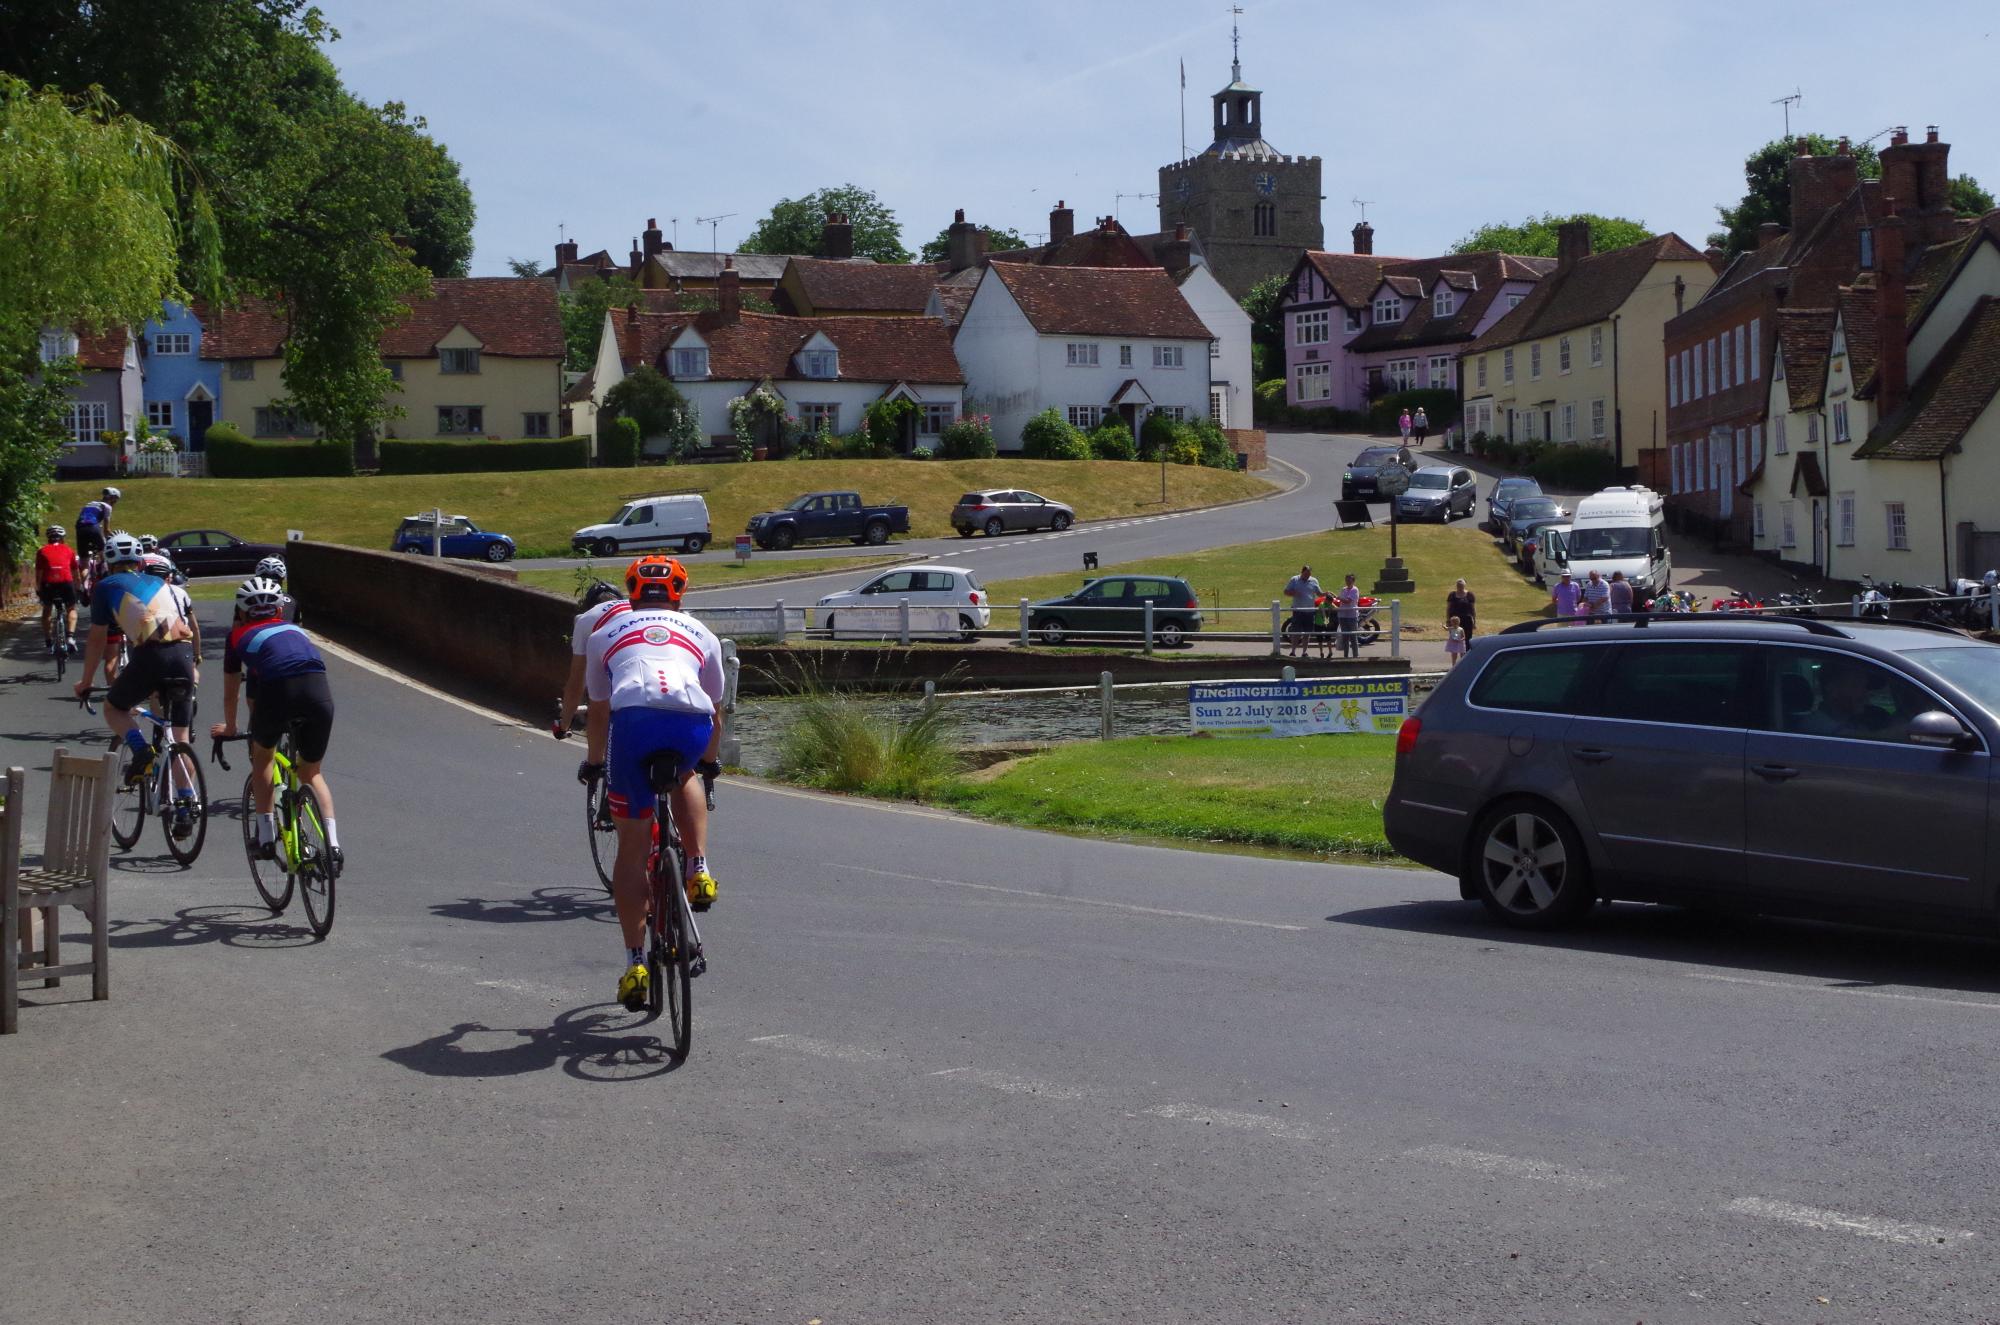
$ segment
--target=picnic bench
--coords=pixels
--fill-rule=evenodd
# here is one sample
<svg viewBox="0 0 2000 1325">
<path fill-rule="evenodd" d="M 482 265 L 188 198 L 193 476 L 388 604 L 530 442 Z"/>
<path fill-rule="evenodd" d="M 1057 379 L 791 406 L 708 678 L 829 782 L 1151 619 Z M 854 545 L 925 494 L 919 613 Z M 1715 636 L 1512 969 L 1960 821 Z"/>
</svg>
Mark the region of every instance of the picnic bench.
<svg viewBox="0 0 2000 1325">
<path fill-rule="evenodd" d="M 26 773 L 19 767 L 9 769 L 0 783 L 0 1035 L 17 1032 L 21 980 L 41 980 L 45 988 L 57 987 L 64 976 L 91 975 L 94 1001 L 108 999 L 108 881 L 111 814 L 118 775 L 116 756 L 108 751 L 95 755 L 74 755 L 59 747 L 54 754 L 41 864 L 32 868 L 22 866 L 23 827 L 28 811 Z M 63 964 L 60 951 L 60 911 L 69 905 L 83 910 L 91 920 L 91 956 L 88 961 Z M 34 944 L 30 914 L 40 912 L 43 934 L 40 945 Z"/>
</svg>

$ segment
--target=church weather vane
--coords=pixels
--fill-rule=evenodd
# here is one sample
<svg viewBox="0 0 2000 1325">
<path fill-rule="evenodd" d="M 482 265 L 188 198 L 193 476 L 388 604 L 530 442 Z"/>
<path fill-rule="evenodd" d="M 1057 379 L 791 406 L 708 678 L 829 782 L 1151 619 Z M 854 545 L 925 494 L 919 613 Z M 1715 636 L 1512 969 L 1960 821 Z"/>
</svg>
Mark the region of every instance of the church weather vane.
<svg viewBox="0 0 2000 1325">
<path fill-rule="evenodd" d="M 1241 82 L 1240 59 L 1240 37 L 1238 19 L 1245 12 L 1241 5 L 1233 5 L 1230 10 L 1232 17 L 1232 83 Z"/>
</svg>

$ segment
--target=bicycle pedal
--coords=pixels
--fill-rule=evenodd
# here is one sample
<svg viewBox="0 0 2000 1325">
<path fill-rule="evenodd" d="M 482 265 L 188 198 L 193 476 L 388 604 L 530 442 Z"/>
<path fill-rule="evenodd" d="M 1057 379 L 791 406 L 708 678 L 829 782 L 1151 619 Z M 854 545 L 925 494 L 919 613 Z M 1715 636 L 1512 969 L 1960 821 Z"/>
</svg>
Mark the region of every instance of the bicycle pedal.
<svg viewBox="0 0 2000 1325">
<path fill-rule="evenodd" d="M 705 957 L 698 954 L 691 958 L 689 965 L 690 978 L 697 977 L 705 973 L 706 969 L 706 962 Z"/>
</svg>

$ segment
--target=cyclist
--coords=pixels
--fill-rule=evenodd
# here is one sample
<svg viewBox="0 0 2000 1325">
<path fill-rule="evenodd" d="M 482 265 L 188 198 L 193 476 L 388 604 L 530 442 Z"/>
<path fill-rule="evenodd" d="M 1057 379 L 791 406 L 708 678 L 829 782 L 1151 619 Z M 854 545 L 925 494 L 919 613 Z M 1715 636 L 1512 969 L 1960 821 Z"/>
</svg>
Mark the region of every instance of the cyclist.
<svg viewBox="0 0 2000 1325">
<path fill-rule="evenodd" d="M 253 572 L 253 578 L 262 578 L 275 582 L 282 592 L 279 615 L 285 622 L 297 624 L 299 618 L 298 603 L 286 590 L 288 575 L 288 567 L 282 558 L 273 555 L 260 559 Z"/>
<path fill-rule="evenodd" d="M 106 659 L 107 640 L 114 622 L 130 643 L 128 663 L 110 681 L 104 713 L 110 730 L 125 741 L 133 756 L 124 773 L 128 782 L 140 782 L 152 768 L 152 749 L 136 728 L 130 709 L 172 682 L 184 682 L 187 694 L 176 696 L 168 706 L 168 721 L 178 738 L 185 740 L 199 674 L 193 641 L 198 638 L 185 599 L 163 581 L 140 573 L 142 555 L 137 538 L 118 532 L 105 541 L 104 558 L 109 573 L 93 588 L 90 627 L 81 676 L 74 688 L 79 697 L 86 696 L 100 662 Z"/>
<path fill-rule="evenodd" d="M 78 555 L 64 542 L 65 530 L 59 525 L 50 525 L 46 531 L 46 542 L 36 553 L 37 596 L 41 604 L 42 625 L 49 652 L 53 655 L 57 647 L 58 637 L 53 628 L 56 615 L 60 612 L 65 628 L 60 638 L 70 640 L 74 634 L 77 598 Z"/>
<path fill-rule="evenodd" d="M 583 698 L 585 686 L 585 663 L 587 643 L 591 635 L 608 617 L 630 610 L 630 601 L 618 588 L 600 579 L 593 582 L 580 596 L 572 633 L 572 657 L 561 700 L 557 734 L 559 740 L 568 736 L 572 719 Z"/>
<path fill-rule="evenodd" d="M 106 487 L 101 490 L 100 498 L 84 505 L 77 518 L 76 547 L 80 554 L 87 556 L 102 551 L 106 542 L 106 533 L 114 508 L 121 498 L 121 492 L 115 487 Z"/>
<path fill-rule="evenodd" d="M 225 739 L 237 736 L 236 711 L 239 686 L 248 681 L 252 780 L 259 856 L 274 859 L 276 834 L 271 767 L 274 751 L 288 729 L 296 731 L 294 752 L 299 778 L 310 786 L 319 802 L 334 875 L 342 873 L 345 856 L 338 842 L 334 804 L 322 767 L 333 725 L 334 707 L 323 658 L 303 629 L 280 618 L 284 594 L 276 581 L 254 575 L 237 588 L 234 624 L 224 652 L 223 722 L 211 726 L 211 738 Z"/>
<path fill-rule="evenodd" d="M 647 862 L 656 803 L 647 765 L 655 756 L 671 753 L 680 759 L 679 777 L 669 799 L 688 859 L 686 886 L 691 908 L 706 911 L 719 891 L 706 856 L 706 806 L 696 775 L 699 765 L 715 762 L 721 737 L 719 715 L 724 689 L 720 644 L 708 628 L 678 610 L 689 576 L 677 559 L 651 554 L 632 563 L 625 576 L 629 612 L 611 611 L 587 640 L 585 689 L 590 699 L 587 760 L 577 769 L 580 782 L 606 774 L 618 841 L 613 891 L 626 952 L 626 970 L 618 985 L 618 998 L 629 1008 L 642 1007 L 650 990 L 644 943 Z M 607 771 L 604 761 L 607 739 L 614 758 Z"/>
</svg>

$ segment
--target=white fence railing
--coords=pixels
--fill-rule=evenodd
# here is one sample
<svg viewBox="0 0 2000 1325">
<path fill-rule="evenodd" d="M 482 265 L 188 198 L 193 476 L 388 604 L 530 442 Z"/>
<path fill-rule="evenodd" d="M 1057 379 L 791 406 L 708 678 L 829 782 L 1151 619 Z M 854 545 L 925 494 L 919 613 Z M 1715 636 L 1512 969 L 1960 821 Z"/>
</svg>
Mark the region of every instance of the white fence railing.
<svg viewBox="0 0 2000 1325">
<path fill-rule="evenodd" d="M 127 473 L 136 476 L 173 477 L 205 477 L 207 472 L 205 452 L 176 451 L 168 453 L 141 452 L 130 457 L 127 466 Z"/>
</svg>

